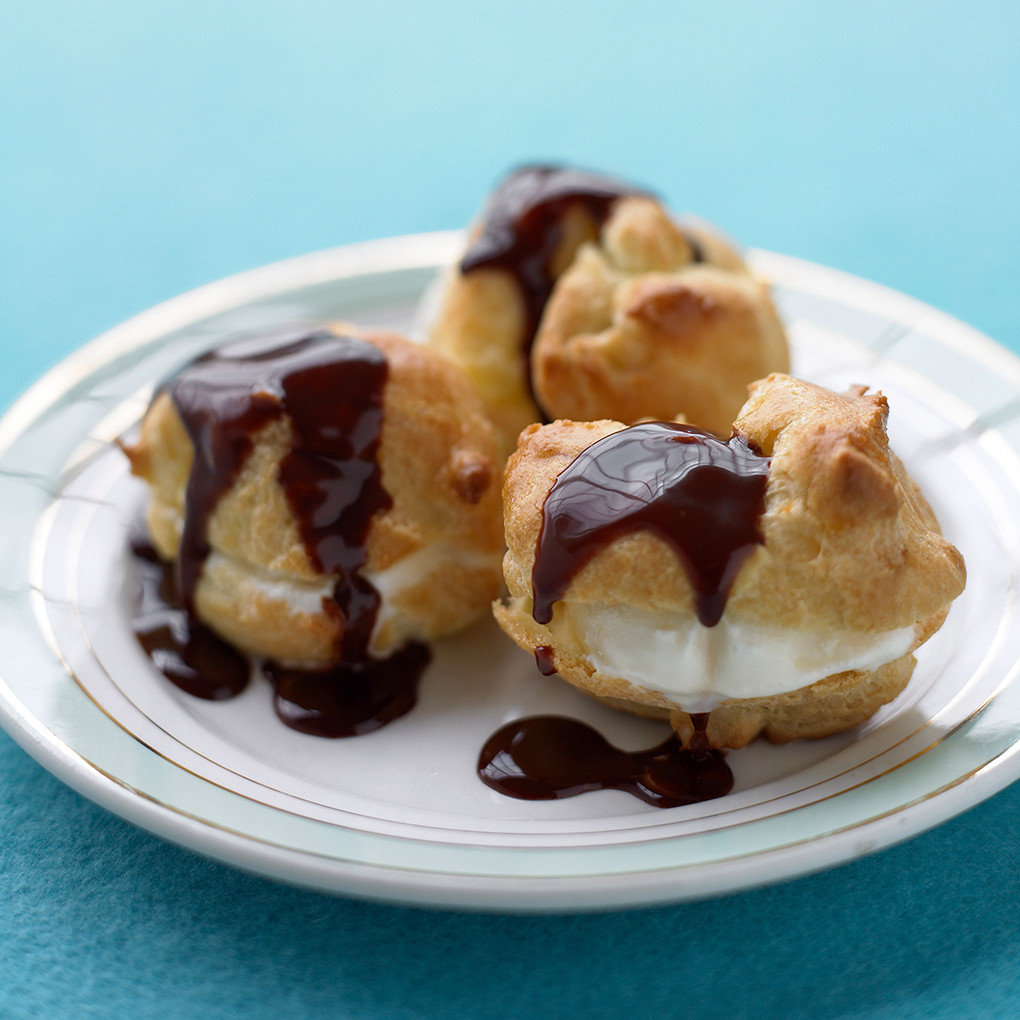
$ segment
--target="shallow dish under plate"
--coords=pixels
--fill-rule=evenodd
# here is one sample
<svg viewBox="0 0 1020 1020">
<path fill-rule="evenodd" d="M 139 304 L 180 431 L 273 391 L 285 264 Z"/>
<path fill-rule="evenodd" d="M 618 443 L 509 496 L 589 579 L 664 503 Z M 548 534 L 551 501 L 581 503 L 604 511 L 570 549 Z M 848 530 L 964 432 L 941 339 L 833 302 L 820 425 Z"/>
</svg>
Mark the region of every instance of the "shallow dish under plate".
<svg viewBox="0 0 1020 1020">
<path fill-rule="evenodd" d="M 338 319 L 414 332 L 417 304 L 439 267 L 456 256 L 460 234 L 435 234 L 392 239 L 317 253 L 222 280 L 157 307 L 94 340 L 43 378 L 0 421 L 0 492 L 5 518 L 0 559 L 0 724 L 45 767 L 87 797 L 154 833 L 235 866 L 318 889 L 402 903 L 495 910 L 583 910 L 679 901 L 788 878 L 853 859 L 934 826 L 996 792 L 1020 775 L 1020 614 L 1015 588 L 1020 562 L 1015 514 L 1020 493 L 1020 361 L 980 334 L 919 302 L 845 274 L 782 256 L 752 251 L 752 264 L 771 280 L 793 342 L 795 374 L 837 389 L 860 382 L 889 395 L 891 442 L 929 497 L 949 537 L 967 558 L 968 585 L 939 634 L 920 651 L 918 667 L 906 691 L 861 728 L 823 741 L 773 747 L 761 742 L 729 756 L 737 785 L 725 799 L 660 811 L 611 790 L 553 802 L 521 802 L 502 797 L 479 782 L 473 769 L 480 746 L 499 725 L 527 714 L 560 713 L 588 721 L 621 747 L 650 746 L 664 736 L 664 725 L 615 713 L 536 671 L 533 662 L 488 622 L 436 646 L 417 707 L 407 716 L 371 735 L 334 742 L 303 736 L 278 723 L 267 688 L 256 683 L 232 702 L 199 702 L 169 685 L 147 660 L 130 633 L 127 530 L 146 497 L 112 440 L 136 424 L 158 380 L 229 333 L 296 319 Z"/>
</svg>

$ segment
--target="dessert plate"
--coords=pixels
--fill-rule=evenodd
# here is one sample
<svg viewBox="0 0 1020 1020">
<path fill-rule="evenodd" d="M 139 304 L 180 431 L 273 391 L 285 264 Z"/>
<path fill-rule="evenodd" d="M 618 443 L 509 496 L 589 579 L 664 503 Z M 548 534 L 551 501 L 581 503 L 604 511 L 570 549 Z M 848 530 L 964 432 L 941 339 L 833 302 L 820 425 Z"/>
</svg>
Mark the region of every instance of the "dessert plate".
<svg viewBox="0 0 1020 1020">
<path fill-rule="evenodd" d="M 785 879 L 850 860 L 929 828 L 996 792 L 1020 775 L 1020 621 L 1016 591 L 1020 554 L 1014 511 L 1020 498 L 1020 362 L 987 338 L 915 300 L 835 271 L 771 253 L 750 252 L 754 267 L 771 279 L 793 343 L 795 374 L 837 388 L 863 382 L 889 396 L 891 439 L 967 560 L 969 583 L 939 634 L 921 650 L 915 675 L 902 695 L 857 730 L 827 740 L 776 747 L 760 743 L 730 755 L 736 788 L 723 799 L 671 810 L 657 810 L 613 790 L 550 803 L 507 800 L 478 781 L 474 765 L 484 740 L 502 724 L 529 713 L 561 713 L 588 721 L 622 748 L 650 747 L 664 736 L 663 724 L 615 713 L 536 671 L 534 663 L 488 622 L 437 646 L 413 712 L 368 736 L 330 742 L 287 730 L 275 717 L 268 688 L 256 683 L 231 702 L 195 700 L 167 683 L 137 646 L 127 622 L 132 586 L 126 535 L 146 499 L 114 440 L 135 425 L 159 379 L 230 333 L 289 320 L 326 317 L 415 332 L 419 305 L 438 269 L 456 256 L 462 237 L 452 233 L 390 239 L 308 255 L 209 285 L 146 312 L 90 343 L 44 377 L 0 420 L 0 485 L 6 523 L 0 547 L 0 723 L 45 767 L 85 796 L 162 837 L 243 869 L 327 891 L 417 905 L 516 911 L 584 910 L 673 902 Z"/>
</svg>

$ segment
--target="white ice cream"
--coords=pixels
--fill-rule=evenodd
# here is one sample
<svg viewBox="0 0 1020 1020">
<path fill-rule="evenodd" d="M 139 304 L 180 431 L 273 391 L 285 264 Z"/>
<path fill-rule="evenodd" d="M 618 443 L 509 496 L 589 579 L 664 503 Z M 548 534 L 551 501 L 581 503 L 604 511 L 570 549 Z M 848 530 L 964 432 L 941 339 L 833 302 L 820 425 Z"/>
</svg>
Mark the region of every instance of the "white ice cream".
<svg viewBox="0 0 1020 1020">
<path fill-rule="evenodd" d="M 404 557 L 385 570 L 361 570 L 362 576 L 371 583 L 381 597 L 372 638 L 385 627 L 390 628 L 391 644 L 397 646 L 408 640 L 421 639 L 423 632 L 422 621 L 395 604 L 403 591 L 428 583 L 452 564 L 472 570 L 497 570 L 502 553 L 484 553 L 446 543 L 437 542 Z M 264 597 L 280 603 L 293 613 L 312 615 L 324 612 L 323 600 L 332 597 L 336 581 L 334 575 L 323 575 L 310 581 L 257 570 L 249 563 L 212 551 L 207 559 L 207 570 L 227 570 L 259 590 Z"/>
<path fill-rule="evenodd" d="M 724 700 L 771 696 L 803 688 L 825 677 L 848 670 L 872 670 L 905 655 L 916 642 L 913 626 L 877 633 L 846 631 L 811 631 L 757 626 L 724 617 L 711 629 L 693 620 L 677 622 L 676 617 L 621 607 L 575 604 L 566 599 L 557 605 L 551 629 L 555 642 L 588 649 L 587 658 L 600 673 L 621 679 L 646 690 L 659 692 L 689 712 L 709 712 Z"/>
<path fill-rule="evenodd" d="M 372 584 L 381 597 L 374 634 L 378 633 L 382 628 L 392 626 L 395 644 L 421 637 L 421 622 L 395 604 L 400 593 L 428 582 L 454 565 L 470 570 L 489 571 L 497 569 L 503 553 L 486 553 L 445 542 L 435 542 L 403 558 L 384 570 L 374 571 L 366 569 L 361 572 L 363 577 Z"/>
<path fill-rule="evenodd" d="M 331 596 L 335 582 L 332 577 L 326 576 L 310 581 L 305 581 L 290 575 L 273 574 L 267 570 L 261 571 L 248 562 L 232 556 L 227 556 L 215 550 L 209 553 L 205 566 L 206 572 L 218 572 L 234 576 L 257 589 L 264 598 L 281 603 L 294 613 L 311 614 L 322 612 L 322 598 Z"/>
</svg>

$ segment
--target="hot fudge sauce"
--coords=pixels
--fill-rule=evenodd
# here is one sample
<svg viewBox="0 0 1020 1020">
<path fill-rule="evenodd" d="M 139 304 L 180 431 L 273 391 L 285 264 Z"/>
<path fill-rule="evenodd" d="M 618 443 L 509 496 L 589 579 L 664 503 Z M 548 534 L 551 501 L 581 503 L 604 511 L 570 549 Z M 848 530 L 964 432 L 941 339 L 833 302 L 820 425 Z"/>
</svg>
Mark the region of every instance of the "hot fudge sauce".
<svg viewBox="0 0 1020 1020">
<path fill-rule="evenodd" d="M 534 654 L 537 668 L 544 676 L 549 676 L 553 675 L 557 672 L 554 657 L 554 649 L 548 645 L 540 645 L 535 648 Z"/>
<path fill-rule="evenodd" d="M 499 729 L 486 743 L 479 757 L 478 773 L 484 783 L 499 792 L 517 799 L 540 800 L 564 798 L 599 789 L 618 789 L 659 808 L 675 807 L 720 797 L 732 790 L 733 776 L 721 752 L 709 750 L 704 743 L 705 716 L 694 716 L 696 738 L 690 750 L 684 750 L 675 734 L 649 750 L 628 753 L 609 744 L 598 732 L 582 722 L 559 716 L 539 716 L 518 720 Z"/>
<path fill-rule="evenodd" d="M 248 685 L 251 668 L 247 657 L 222 640 L 185 609 L 179 594 L 174 569 L 160 558 L 139 527 L 131 542 L 136 587 L 132 621 L 133 629 L 142 647 L 153 662 L 173 683 L 190 694 L 209 700 L 223 700 L 236 696 Z"/>
<path fill-rule="evenodd" d="M 719 622 L 732 584 L 744 560 L 763 539 L 760 522 L 770 461 L 738 434 L 725 441 L 692 426 L 652 421 L 610 434 L 583 451 L 557 478 L 544 503 L 542 523 L 533 570 L 534 619 L 543 624 L 551 622 L 554 603 L 562 597 L 577 573 L 593 555 L 617 538 L 636 531 L 648 531 L 665 541 L 677 555 L 694 590 L 697 616 L 705 627 Z"/>
</svg>

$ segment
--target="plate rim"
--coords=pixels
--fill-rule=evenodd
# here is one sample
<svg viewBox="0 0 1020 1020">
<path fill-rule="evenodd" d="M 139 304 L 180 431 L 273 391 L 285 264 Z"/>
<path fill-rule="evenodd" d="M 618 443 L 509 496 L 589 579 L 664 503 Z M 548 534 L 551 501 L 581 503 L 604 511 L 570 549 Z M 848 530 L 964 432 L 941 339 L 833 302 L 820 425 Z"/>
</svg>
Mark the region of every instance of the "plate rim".
<svg viewBox="0 0 1020 1020">
<path fill-rule="evenodd" d="M 139 791 L 90 762 L 37 718 L 0 676 L 0 724 L 31 757 L 72 789 L 122 818 L 177 845 L 250 872 L 305 887 L 377 901 L 427 907 L 518 912 L 570 912 L 661 905 L 741 891 L 831 868 L 911 838 L 975 806 L 1020 777 L 1020 742 L 1014 742 L 977 769 L 888 814 L 748 856 L 609 875 L 471 875 L 355 861 L 267 843 L 180 811 Z M 460 230 L 382 238 L 301 255 L 231 275 L 164 301 L 98 335 L 48 370 L 0 416 L 0 459 L 35 417 L 91 369 L 128 350 L 139 337 L 153 340 L 176 329 L 259 298 L 346 277 L 438 266 L 452 258 L 465 235 Z M 866 306 L 900 318 L 907 312 L 953 338 L 952 346 L 1010 379 L 1020 399 L 1020 358 L 973 327 L 913 297 L 846 272 L 787 255 L 751 249 L 747 255 L 754 268 L 768 276 L 807 278 L 815 292 L 837 289 L 844 300 L 848 291 L 866 297 Z"/>
</svg>

